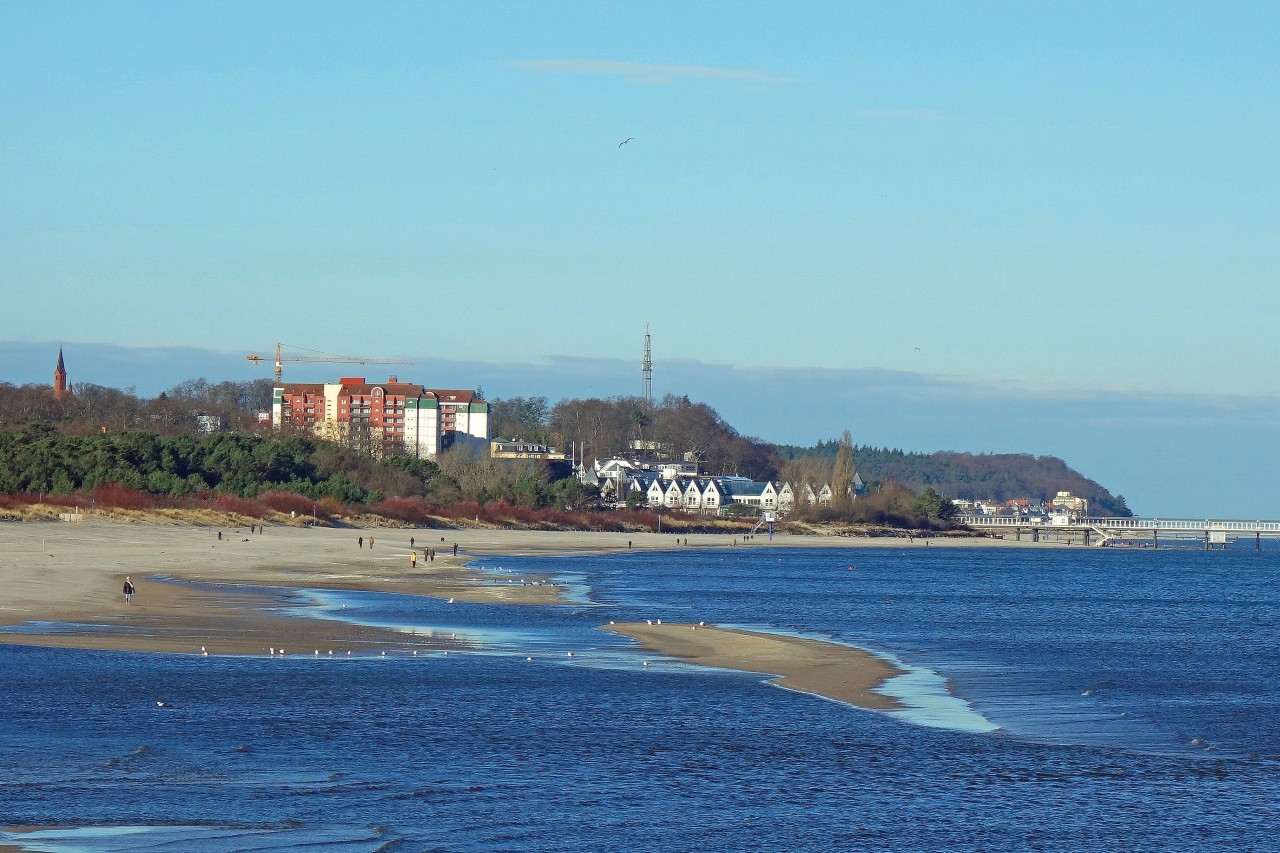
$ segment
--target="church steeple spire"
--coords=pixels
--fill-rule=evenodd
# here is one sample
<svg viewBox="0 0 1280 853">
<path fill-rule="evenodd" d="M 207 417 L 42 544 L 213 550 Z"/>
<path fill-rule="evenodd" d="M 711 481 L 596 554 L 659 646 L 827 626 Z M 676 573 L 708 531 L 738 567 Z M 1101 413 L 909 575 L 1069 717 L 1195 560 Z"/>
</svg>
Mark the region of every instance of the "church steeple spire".
<svg viewBox="0 0 1280 853">
<path fill-rule="evenodd" d="M 53 391 L 55 399 L 60 399 L 69 393 L 69 387 L 67 381 L 67 373 L 65 368 L 62 348 L 60 346 L 58 359 L 54 374 Z"/>
</svg>

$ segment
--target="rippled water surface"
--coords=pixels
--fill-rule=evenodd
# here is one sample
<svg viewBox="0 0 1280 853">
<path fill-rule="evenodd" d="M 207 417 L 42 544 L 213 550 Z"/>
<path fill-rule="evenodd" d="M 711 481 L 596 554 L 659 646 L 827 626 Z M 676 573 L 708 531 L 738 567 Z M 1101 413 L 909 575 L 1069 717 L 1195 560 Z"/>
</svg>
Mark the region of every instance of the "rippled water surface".
<svg viewBox="0 0 1280 853">
<path fill-rule="evenodd" d="M 313 593 L 320 614 L 472 640 L 480 652 L 368 658 L 233 658 L 85 652 L 0 646 L 0 825 L 49 828 L 0 838 L 43 851 L 365 851 L 388 850 L 1279 849 L 1280 799 L 1280 551 L 955 550 L 939 548 L 801 551 L 747 547 L 584 558 L 492 561 L 516 577 L 548 572 L 588 590 L 582 604 L 539 608 L 454 604 L 381 594 Z M 865 647 L 910 669 L 890 690 L 914 706 L 899 715 L 871 712 L 769 686 L 757 675 L 700 669 L 660 659 L 596 628 L 609 619 L 708 620 L 817 637 Z"/>
</svg>

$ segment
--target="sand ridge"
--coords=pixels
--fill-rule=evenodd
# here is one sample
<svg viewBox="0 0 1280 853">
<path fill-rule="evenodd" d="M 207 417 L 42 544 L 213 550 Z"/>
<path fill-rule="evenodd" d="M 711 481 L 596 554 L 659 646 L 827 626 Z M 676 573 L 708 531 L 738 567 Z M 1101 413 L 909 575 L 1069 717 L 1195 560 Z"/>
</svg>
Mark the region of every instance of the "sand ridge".
<svg viewBox="0 0 1280 853">
<path fill-rule="evenodd" d="M 835 643 L 786 635 L 725 628 L 697 623 L 630 623 L 603 625 L 604 630 L 637 640 L 644 649 L 700 665 L 773 675 L 772 683 L 791 689 L 825 696 L 868 709 L 890 710 L 903 707 L 898 700 L 872 691 L 888 679 L 903 674 L 902 670 L 864 650 Z"/>
</svg>

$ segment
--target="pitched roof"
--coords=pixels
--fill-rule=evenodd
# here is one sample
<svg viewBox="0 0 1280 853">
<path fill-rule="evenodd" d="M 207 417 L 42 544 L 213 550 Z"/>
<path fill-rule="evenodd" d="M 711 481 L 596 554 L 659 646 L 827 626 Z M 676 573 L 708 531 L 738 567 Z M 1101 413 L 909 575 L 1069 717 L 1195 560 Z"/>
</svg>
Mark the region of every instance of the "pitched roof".
<svg viewBox="0 0 1280 853">
<path fill-rule="evenodd" d="M 424 393 L 428 393 L 433 395 L 443 402 L 456 403 L 472 403 L 475 399 L 475 392 L 471 390 L 424 389 Z"/>
</svg>

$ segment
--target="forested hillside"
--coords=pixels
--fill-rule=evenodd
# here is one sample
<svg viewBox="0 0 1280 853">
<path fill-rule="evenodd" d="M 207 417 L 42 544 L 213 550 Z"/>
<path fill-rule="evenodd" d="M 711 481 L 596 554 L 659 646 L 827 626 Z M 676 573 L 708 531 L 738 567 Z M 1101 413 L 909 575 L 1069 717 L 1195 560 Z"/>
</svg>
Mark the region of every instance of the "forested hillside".
<svg viewBox="0 0 1280 853">
<path fill-rule="evenodd" d="M 1073 470 L 1062 460 L 1055 457 L 1024 454 L 980 454 L 949 452 L 921 453 L 863 445 L 856 448 L 855 456 L 859 473 L 865 482 L 893 480 L 916 492 L 928 487 L 950 498 L 1006 500 L 1026 497 L 1034 501 L 1051 500 L 1058 491 L 1066 491 L 1089 500 L 1091 511 L 1106 515 L 1132 516 L 1123 496 L 1111 494 L 1105 487 Z M 781 445 L 774 447 L 780 456 L 792 460 L 835 460 L 839 441 L 829 441 L 806 447 Z"/>
<path fill-rule="evenodd" d="M 47 425 L 30 424 L 15 430 L 0 430 L 0 493 L 37 493 L 60 495 L 91 492 L 106 485 L 117 485 L 148 494 L 173 498 L 199 498 L 216 493 L 249 499 L 268 492 L 287 492 L 315 500 L 327 499 L 339 503 L 373 503 L 388 497 L 416 498 L 435 504 L 505 502 L 528 507 L 553 506 L 577 509 L 588 503 L 591 494 L 574 479 L 550 482 L 545 467 L 537 463 L 498 464 L 463 453 L 446 453 L 436 462 L 400 457 L 374 460 L 343 448 L 297 436 L 276 439 L 236 434 L 161 436 L 150 432 L 126 431 L 115 434 L 61 435 Z"/>
<path fill-rule="evenodd" d="M 319 443 L 309 436 L 260 435 L 259 413 L 270 409 L 270 381 L 208 383 L 201 379 L 183 383 L 149 400 L 131 392 L 81 383 L 72 395 L 56 401 L 45 386 L 0 384 L 0 492 L 36 491 L 62 493 L 114 482 L 154 494 L 182 497 L 208 491 L 244 496 L 270 488 L 344 501 L 367 501 L 390 495 L 419 497 L 444 505 L 458 501 L 505 501 L 526 506 L 579 505 L 587 500 L 571 479 L 553 482 L 547 466 L 522 460 L 500 462 L 470 453 L 447 453 L 433 463 L 394 456 L 380 462 L 338 445 Z M 543 396 L 491 400 L 490 429 L 492 436 L 573 447 L 586 463 L 624 453 L 639 444 L 670 458 L 699 460 L 704 473 L 819 484 L 833 482 L 839 439 L 808 446 L 773 445 L 739 434 L 713 407 L 669 394 L 651 406 L 640 397 L 568 399 L 552 404 Z M 1060 459 L 1022 454 L 913 453 L 864 445 L 856 448 L 853 461 L 864 482 L 875 485 L 895 483 L 917 494 L 928 488 L 950 498 L 1047 500 L 1062 489 L 1089 500 L 1092 512 L 1129 516 L 1124 499 L 1074 471 Z M 216 415 L 232 432 L 208 437 L 195 436 L 196 415 Z"/>
</svg>

